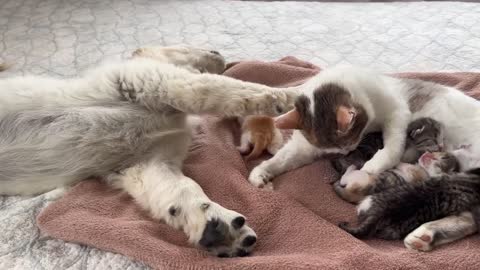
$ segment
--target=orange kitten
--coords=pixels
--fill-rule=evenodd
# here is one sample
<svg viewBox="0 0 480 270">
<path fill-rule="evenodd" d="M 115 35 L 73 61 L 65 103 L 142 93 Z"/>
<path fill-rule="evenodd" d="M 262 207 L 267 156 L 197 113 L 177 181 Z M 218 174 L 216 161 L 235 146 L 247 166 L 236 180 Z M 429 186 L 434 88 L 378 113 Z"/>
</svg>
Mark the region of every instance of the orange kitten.
<svg viewBox="0 0 480 270">
<path fill-rule="evenodd" d="M 246 158 L 247 161 L 258 157 L 266 150 L 273 155 L 279 150 L 283 143 L 283 138 L 281 132 L 275 127 L 273 118 L 265 116 L 249 116 L 239 120 L 242 125 L 241 145 L 237 149 L 243 154 L 250 152 Z M 253 149 L 250 153 L 251 147 L 253 144 Z"/>
</svg>

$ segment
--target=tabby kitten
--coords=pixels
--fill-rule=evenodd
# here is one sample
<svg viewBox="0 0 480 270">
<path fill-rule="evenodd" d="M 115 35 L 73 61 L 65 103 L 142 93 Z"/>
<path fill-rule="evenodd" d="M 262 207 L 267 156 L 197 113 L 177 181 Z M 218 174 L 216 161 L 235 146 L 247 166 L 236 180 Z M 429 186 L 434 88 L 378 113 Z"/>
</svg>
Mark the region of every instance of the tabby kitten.
<svg viewBox="0 0 480 270">
<path fill-rule="evenodd" d="M 338 225 L 346 231 L 358 238 L 375 237 L 388 240 L 395 240 L 404 238 L 407 234 L 426 222 L 436 220 L 447 216 L 459 214 L 465 211 L 473 211 L 474 218 L 479 221 L 476 208 L 480 203 L 480 169 L 476 169 L 463 173 L 450 173 L 458 168 L 458 162 L 451 162 L 452 155 L 436 152 L 438 153 L 426 153 L 419 159 L 419 165 L 428 172 L 444 171 L 446 173 L 420 182 L 411 182 L 399 181 L 383 189 L 379 192 L 366 197 L 359 205 L 357 209 L 358 217 L 358 226 L 352 228 L 347 222 L 343 222 Z"/>
<path fill-rule="evenodd" d="M 422 154 L 426 152 L 439 152 L 443 147 L 443 136 L 444 130 L 442 125 L 437 121 L 431 118 L 424 117 L 412 121 L 408 126 L 407 131 L 406 148 L 401 160 L 405 163 L 415 163 Z M 366 161 L 370 160 L 377 151 L 383 147 L 383 140 L 381 132 L 376 132 L 365 135 L 356 149 L 347 155 L 332 159 L 331 160 L 332 165 L 337 172 L 343 175 L 351 165 L 355 165 L 356 168 L 361 168 Z"/>
<path fill-rule="evenodd" d="M 394 168 L 375 175 L 362 171 L 355 170 L 362 166 L 364 162 L 370 158 L 369 156 L 376 152 L 378 148 L 381 148 L 381 134 L 373 133 L 366 136 L 358 148 L 347 156 L 338 158 L 332 161 L 334 168 L 338 171 L 343 174 L 340 180 L 335 182 L 333 188 L 338 195 L 345 200 L 356 204 L 368 195 L 382 190 L 389 186 L 393 186 L 398 183 L 423 181 L 429 178 L 429 176 L 437 175 L 442 172 L 434 172 L 428 173 L 421 167 L 405 163 L 401 163 Z M 443 128 L 438 122 L 430 118 L 420 118 L 410 123 L 407 131 L 407 148 L 405 152 L 404 159 L 410 159 L 420 153 L 428 151 L 438 151 L 441 147 L 443 142 L 441 134 L 443 134 Z M 443 163 L 454 166 L 458 170 L 458 166 L 456 158 L 450 154 L 446 154 Z"/>
<path fill-rule="evenodd" d="M 337 157 L 330 159 L 330 161 L 334 169 L 341 175 L 342 175 L 346 172 L 348 168 L 354 165 L 355 168 L 361 168 L 367 160 L 370 160 L 377 151 L 383 147 L 383 140 L 381 132 L 372 132 L 374 133 L 369 133 L 364 136 L 355 150 L 346 155 L 341 155 Z"/>
<path fill-rule="evenodd" d="M 402 157 L 401 161 L 407 163 L 416 163 L 419 158 L 423 153 L 428 152 L 438 152 L 442 151 L 444 144 L 444 129 L 442 124 L 432 118 L 424 117 L 411 122 L 408 127 L 407 132 L 406 149 Z"/>
</svg>

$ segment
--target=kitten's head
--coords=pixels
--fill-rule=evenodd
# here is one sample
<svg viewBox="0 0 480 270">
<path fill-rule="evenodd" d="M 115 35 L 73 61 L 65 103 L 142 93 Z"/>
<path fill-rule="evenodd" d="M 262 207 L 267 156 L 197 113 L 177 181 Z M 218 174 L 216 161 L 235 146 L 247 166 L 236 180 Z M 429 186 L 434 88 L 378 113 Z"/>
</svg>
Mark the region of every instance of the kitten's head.
<svg viewBox="0 0 480 270">
<path fill-rule="evenodd" d="M 224 57 L 219 52 L 211 50 L 203 49 L 181 45 L 176 46 L 165 47 L 161 46 L 155 46 L 139 48 L 132 53 L 132 57 L 145 57 L 154 59 L 163 62 L 172 64 L 186 69 L 195 73 L 208 73 L 219 74 L 223 72 L 226 66 Z"/>
<path fill-rule="evenodd" d="M 422 152 L 437 152 L 442 151 L 443 147 L 444 138 L 443 137 L 443 126 L 437 121 L 433 119 L 429 118 L 419 118 L 409 124 L 407 131 L 407 138 L 415 147 L 418 151 Z"/>
<path fill-rule="evenodd" d="M 359 104 L 354 102 L 350 93 L 343 87 L 337 84 L 329 83 L 321 86 L 314 90 L 311 96 L 302 95 L 298 97 L 295 103 L 295 109 L 281 116 L 276 119 L 276 127 L 286 129 L 300 129 L 307 140 L 318 148 L 327 149 L 333 152 L 347 153 L 355 149 L 361 140 L 364 131 L 368 122 L 368 116 L 365 109 Z"/>
<path fill-rule="evenodd" d="M 421 167 L 425 169 L 428 174 L 432 177 L 437 176 L 444 174 L 448 174 L 460 171 L 460 165 L 458 160 L 453 154 L 445 152 L 426 152 L 419 158 L 418 163 Z"/>
</svg>

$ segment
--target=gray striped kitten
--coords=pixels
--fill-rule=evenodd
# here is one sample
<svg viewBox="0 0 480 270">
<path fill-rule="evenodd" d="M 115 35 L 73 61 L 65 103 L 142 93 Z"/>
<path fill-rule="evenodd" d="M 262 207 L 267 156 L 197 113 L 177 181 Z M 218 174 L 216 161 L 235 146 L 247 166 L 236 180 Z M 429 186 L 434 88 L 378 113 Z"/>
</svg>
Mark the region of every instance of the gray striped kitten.
<svg viewBox="0 0 480 270">
<path fill-rule="evenodd" d="M 439 152 L 443 147 L 443 140 L 444 128 L 439 122 L 431 118 L 424 117 L 415 120 L 410 123 L 407 130 L 406 148 L 401 160 L 406 163 L 415 163 L 421 155 L 426 152 Z M 353 165 L 357 168 L 361 168 L 366 161 L 370 160 L 377 151 L 383 147 L 383 140 L 381 132 L 375 132 L 365 135 L 356 149 L 345 156 L 341 156 L 331 160 L 332 165 L 336 171 L 343 175 L 349 166 Z"/>
<path fill-rule="evenodd" d="M 414 183 L 406 182 L 399 182 L 395 185 L 365 198 L 359 205 L 357 210 L 358 216 L 358 226 L 350 226 L 348 222 L 341 222 L 338 226 L 358 238 L 375 237 L 388 240 L 395 240 L 402 239 L 419 226 L 427 222 L 453 215 L 457 215 L 465 211 L 471 211 L 478 227 L 480 219 L 480 169 L 475 169 L 462 173 L 452 173 L 430 178 L 426 181 Z M 437 166 L 441 159 L 432 159 L 427 157 L 430 163 L 424 165 L 428 167 Z M 445 153 L 435 153 L 437 157 L 443 157 Z"/>
<path fill-rule="evenodd" d="M 338 158 L 332 161 L 332 165 L 339 173 L 343 174 L 342 178 L 334 183 L 333 187 L 335 192 L 343 199 L 353 203 L 357 203 L 369 195 L 404 182 L 420 182 L 425 180 L 432 176 L 444 173 L 449 173 L 454 171 L 458 171 L 459 167 L 456 159 L 453 155 L 445 154 L 444 158 L 438 163 L 442 168 L 429 172 L 420 166 L 406 163 L 401 163 L 394 168 L 383 172 L 377 175 L 372 175 L 362 171 L 353 171 L 357 168 L 360 168 L 381 146 L 381 134 L 373 133 L 367 135 L 357 149 L 348 155 L 343 157 Z M 430 118 L 421 118 L 412 122 L 408 127 L 406 153 L 402 159 L 407 160 L 418 159 L 420 155 L 426 152 L 437 152 L 442 148 L 443 142 L 443 127 L 436 121 Z"/>
</svg>

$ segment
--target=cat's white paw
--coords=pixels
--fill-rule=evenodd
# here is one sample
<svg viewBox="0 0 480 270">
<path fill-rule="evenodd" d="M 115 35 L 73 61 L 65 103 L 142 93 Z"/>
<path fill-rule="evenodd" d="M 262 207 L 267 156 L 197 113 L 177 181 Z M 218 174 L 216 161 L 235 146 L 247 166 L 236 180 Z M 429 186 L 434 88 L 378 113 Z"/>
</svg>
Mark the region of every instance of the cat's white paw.
<svg viewBox="0 0 480 270">
<path fill-rule="evenodd" d="M 409 234 L 408 234 L 404 240 L 404 244 L 407 248 L 411 250 L 422 251 L 431 251 L 433 248 L 434 235 L 434 231 L 430 229 L 424 224 Z"/>
<path fill-rule="evenodd" d="M 372 159 L 365 163 L 361 170 L 362 171 L 366 172 L 370 174 L 376 174 L 380 173 L 380 170 L 378 165 L 376 161 Z"/>
<path fill-rule="evenodd" d="M 246 146 L 238 146 L 236 147 L 240 154 L 244 155 L 249 153 L 251 149 L 252 148 L 248 145 Z"/>
<path fill-rule="evenodd" d="M 373 157 L 373 158 L 366 162 L 362 168 L 361 169 L 361 170 L 370 174 L 378 174 L 384 171 L 385 170 L 390 168 L 388 165 L 391 163 L 391 159 L 390 154 L 384 149 L 382 149 L 377 151 L 377 152 Z M 395 163 L 393 164 L 395 165 L 399 162 Z"/>
<path fill-rule="evenodd" d="M 261 165 L 259 165 L 253 169 L 249 176 L 249 182 L 253 184 L 255 186 L 260 188 L 264 188 L 273 189 L 273 186 L 269 185 L 270 181 L 273 177 L 274 176 L 264 169 L 263 169 Z"/>
</svg>

